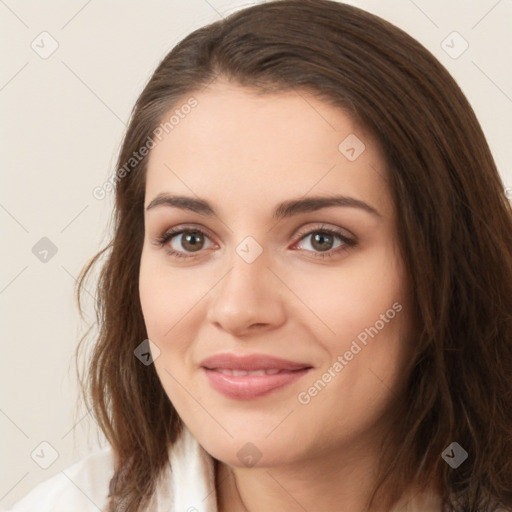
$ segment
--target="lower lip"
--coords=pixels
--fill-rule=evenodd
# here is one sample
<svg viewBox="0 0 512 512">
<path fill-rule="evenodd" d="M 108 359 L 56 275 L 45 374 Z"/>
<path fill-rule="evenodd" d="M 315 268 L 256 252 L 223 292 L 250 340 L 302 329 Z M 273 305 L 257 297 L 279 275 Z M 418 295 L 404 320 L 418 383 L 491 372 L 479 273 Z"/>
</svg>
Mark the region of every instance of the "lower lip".
<svg viewBox="0 0 512 512">
<path fill-rule="evenodd" d="M 292 383 L 304 376 L 311 368 L 307 368 L 293 371 L 288 371 L 271 375 L 255 375 L 237 376 L 229 375 L 213 370 L 208 369 L 203 367 L 202 369 L 205 373 L 212 388 L 229 398 L 244 400 L 249 400 L 258 398 L 267 395 Z"/>
</svg>

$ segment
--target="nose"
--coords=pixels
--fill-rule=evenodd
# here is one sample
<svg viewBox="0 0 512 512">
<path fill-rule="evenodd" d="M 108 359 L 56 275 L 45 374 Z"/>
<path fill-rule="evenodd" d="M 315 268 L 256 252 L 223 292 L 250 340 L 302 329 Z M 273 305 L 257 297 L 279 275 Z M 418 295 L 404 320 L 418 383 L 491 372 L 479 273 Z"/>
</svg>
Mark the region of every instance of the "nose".
<svg viewBox="0 0 512 512">
<path fill-rule="evenodd" d="M 284 284 L 275 276 L 275 270 L 271 270 L 268 265 L 268 260 L 264 252 L 250 264 L 236 253 L 233 255 L 231 267 L 218 284 L 211 291 L 207 319 L 218 328 L 226 331 L 235 336 L 242 336 L 277 328 L 285 322 L 284 296 L 286 291 Z"/>
</svg>

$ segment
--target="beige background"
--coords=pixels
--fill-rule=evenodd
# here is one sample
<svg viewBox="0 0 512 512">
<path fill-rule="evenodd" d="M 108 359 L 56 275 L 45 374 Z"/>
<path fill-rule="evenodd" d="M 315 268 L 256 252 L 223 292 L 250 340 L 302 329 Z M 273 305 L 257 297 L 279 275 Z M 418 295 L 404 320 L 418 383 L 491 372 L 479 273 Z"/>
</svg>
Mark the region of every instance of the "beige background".
<svg viewBox="0 0 512 512">
<path fill-rule="evenodd" d="M 1 162 L 0 223 L 2 230 L 2 264 L 0 268 L 0 306 L 1 310 L 0 407 L 0 507 L 8 507 L 36 484 L 58 472 L 99 447 L 95 424 L 82 408 L 74 417 L 77 389 L 72 357 L 79 335 L 88 325 L 80 322 L 73 298 L 73 285 L 80 268 L 105 240 L 108 217 L 112 206 L 111 195 L 99 201 L 91 194 L 114 170 L 116 155 L 131 108 L 147 79 L 165 53 L 191 31 L 237 9 L 257 2 L 218 0 L 157 0 L 147 1 L 49 0 L 45 2 L 0 0 L 0 31 L 3 47 L 0 75 Z M 512 0 L 354 0 L 349 2 L 397 24 L 429 48 L 452 73 L 470 100 L 483 126 L 506 187 L 512 187 L 512 70 Z M 454 30 L 470 45 L 458 58 L 452 58 L 464 42 L 456 35 L 450 57 L 441 44 Z M 44 251 L 43 237 L 48 238 L 58 251 L 43 263 L 33 252 L 33 247 Z M 53 44 L 59 47 L 48 57 Z M 92 310 L 87 321 L 93 322 Z"/>
</svg>

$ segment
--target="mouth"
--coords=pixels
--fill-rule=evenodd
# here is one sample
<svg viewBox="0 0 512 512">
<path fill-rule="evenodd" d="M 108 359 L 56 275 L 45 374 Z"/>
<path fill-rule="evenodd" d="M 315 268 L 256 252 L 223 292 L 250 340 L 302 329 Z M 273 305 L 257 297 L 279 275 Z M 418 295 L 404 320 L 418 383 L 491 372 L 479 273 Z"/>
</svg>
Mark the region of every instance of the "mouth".
<svg viewBox="0 0 512 512">
<path fill-rule="evenodd" d="M 215 390 L 228 398 L 242 400 L 249 400 L 261 397 L 283 388 L 301 378 L 313 368 L 310 364 L 301 363 L 259 354 L 241 357 L 230 354 L 219 354 L 203 361 L 200 365 L 211 387 Z"/>
<path fill-rule="evenodd" d="M 265 369 L 249 371 L 243 370 L 232 369 L 220 368 L 206 368 L 209 370 L 217 371 L 225 375 L 239 376 L 256 375 L 273 375 L 284 372 L 288 370 L 282 370 L 274 368 L 270 369 Z"/>
</svg>

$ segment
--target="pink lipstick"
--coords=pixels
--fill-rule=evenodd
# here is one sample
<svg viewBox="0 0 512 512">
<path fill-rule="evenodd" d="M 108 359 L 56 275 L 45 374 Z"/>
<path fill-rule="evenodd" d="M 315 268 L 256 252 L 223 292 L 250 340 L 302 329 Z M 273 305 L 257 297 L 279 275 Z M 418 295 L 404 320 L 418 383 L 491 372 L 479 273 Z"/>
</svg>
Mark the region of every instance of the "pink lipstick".
<svg viewBox="0 0 512 512">
<path fill-rule="evenodd" d="M 212 388 L 229 398 L 247 400 L 256 399 L 284 387 L 301 378 L 312 368 L 310 364 L 297 362 L 260 354 L 256 354 L 248 356 L 239 356 L 226 353 L 213 356 L 203 360 L 200 364 Z"/>
</svg>

